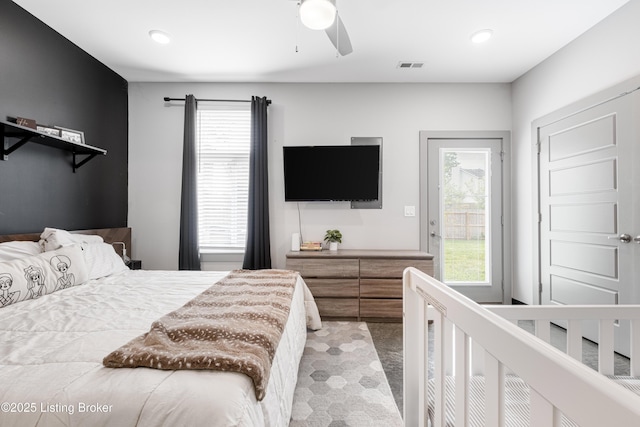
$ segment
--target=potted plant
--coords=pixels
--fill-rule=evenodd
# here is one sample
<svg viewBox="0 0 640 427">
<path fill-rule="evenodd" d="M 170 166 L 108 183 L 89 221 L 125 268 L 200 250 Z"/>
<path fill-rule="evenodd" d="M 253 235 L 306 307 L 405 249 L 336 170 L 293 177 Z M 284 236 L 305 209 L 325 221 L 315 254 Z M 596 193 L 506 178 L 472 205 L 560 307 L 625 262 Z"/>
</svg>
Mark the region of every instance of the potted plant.
<svg viewBox="0 0 640 427">
<path fill-rule="evenodd" d="M 340 231 L 336 229 L 329 229 L 331 230 L 327 230 L 324 239 L 325 242 L 329 243 L 329 250 L 332 251 L 337 251 L 338 247 L 338 243 L 342 243 L 342 235 Z"/>
</svg>

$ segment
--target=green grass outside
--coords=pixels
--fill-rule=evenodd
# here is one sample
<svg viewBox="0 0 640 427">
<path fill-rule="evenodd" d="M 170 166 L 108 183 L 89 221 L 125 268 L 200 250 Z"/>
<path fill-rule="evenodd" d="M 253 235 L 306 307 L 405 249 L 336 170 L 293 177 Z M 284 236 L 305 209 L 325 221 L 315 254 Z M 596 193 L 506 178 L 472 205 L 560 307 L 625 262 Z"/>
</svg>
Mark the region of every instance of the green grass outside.
<svg viewBox="0 0 640 427">
<path fill-rule="evenodd" d="M 486 281 L 485 272 L 485 240 L 467 240 L 445 239 L 444 244 L 445 275 L 444 282 L 462 281 L 481 282 Z"/>
</svg>

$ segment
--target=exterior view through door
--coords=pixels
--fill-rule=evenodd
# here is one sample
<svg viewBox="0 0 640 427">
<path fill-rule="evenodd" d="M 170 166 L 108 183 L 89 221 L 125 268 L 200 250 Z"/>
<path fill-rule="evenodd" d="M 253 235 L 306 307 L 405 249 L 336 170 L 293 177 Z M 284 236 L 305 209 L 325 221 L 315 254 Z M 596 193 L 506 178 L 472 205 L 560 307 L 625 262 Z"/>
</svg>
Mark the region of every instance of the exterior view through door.
<svg viewBox="0 0 640 427">
<path fill-rule="evenodd" d="M 506 267 L 505 257 L 509 253 L 504 249 L 508 242 L 505 231 L 505 223 L 508 219 L 505 201 L 505 185 L 509 184 L 505 173 L 505 165 L 508 161 L 509 134 L 505 131 L 488 135 L 488 132 L 448 133 L 425 132 L 420 132 L 421 172 L 421 228 L 421 247 L 434 255 L 434 275 L 439 280 L 478 302 L 496 303 L 511 302 L 510 284 L 506 287 L 504 282 Z"/>
</svg>

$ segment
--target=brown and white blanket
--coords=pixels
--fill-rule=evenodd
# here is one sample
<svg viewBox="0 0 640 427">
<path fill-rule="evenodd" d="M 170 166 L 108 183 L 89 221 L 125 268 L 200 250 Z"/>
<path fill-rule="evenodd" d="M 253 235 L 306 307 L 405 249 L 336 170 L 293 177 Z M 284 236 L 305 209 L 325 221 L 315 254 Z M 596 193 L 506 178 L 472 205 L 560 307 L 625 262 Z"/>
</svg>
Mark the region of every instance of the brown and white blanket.
<svg viewBox="0 0 640 427">
<path fill-rule="evenodd" d="M 106 356 L 103 361 L 104 366 L 112 368 L 125 368 L 144 367 L 167 370 L 183 369 L 232 371 L 247 374 L 253 381 L 257 399 L 262 400 L 265 394 L 272 362 L 287 320 L 298 273 L 284 270 L 235 270 L 180 308 L 162 317 L 151 325 L 150 331 L 134 339 Z"/>
</svg>

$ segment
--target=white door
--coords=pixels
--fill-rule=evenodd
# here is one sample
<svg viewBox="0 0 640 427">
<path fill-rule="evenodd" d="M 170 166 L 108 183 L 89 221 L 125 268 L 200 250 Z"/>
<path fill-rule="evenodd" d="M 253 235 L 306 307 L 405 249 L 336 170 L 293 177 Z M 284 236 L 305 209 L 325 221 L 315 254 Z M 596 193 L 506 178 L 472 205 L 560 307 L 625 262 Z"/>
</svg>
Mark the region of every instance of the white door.
<svg viewBox="0 0 640 427">
<path fill-rule="evenodd" d="M 633 104 L 638 102 L 638 91 L 584 110 L 538 127 L 539 142 L 540 298 L 541 304 L 619 304 L 640 303 L 638 267 L 640 260 L 640 239 L 634 242 L 634 238 L 640 234 L 638 176 L 635 172 L 639 157 L 637 127 L 638 117 Z M 629 343 L 616 337 L 616 350 L 628 355 Z M 597 337 L 594 325 L 585 325 L 585 336 L 593 340 Z M 629 326 L 624 323 L 617 328 L 617 335 Z"/>
<path fill-rule="evenodd" d="M 439 280 L 478 302 L 502 303 L 505 299 L 504 289 L 504 258 L 503 165 L 504 147 L 502 138 L 425 138 L 426 154 L 427 214 L 423 228 L 427 233 L 427 251 L 434 255 L 434 275 Z"/>
</svg>

